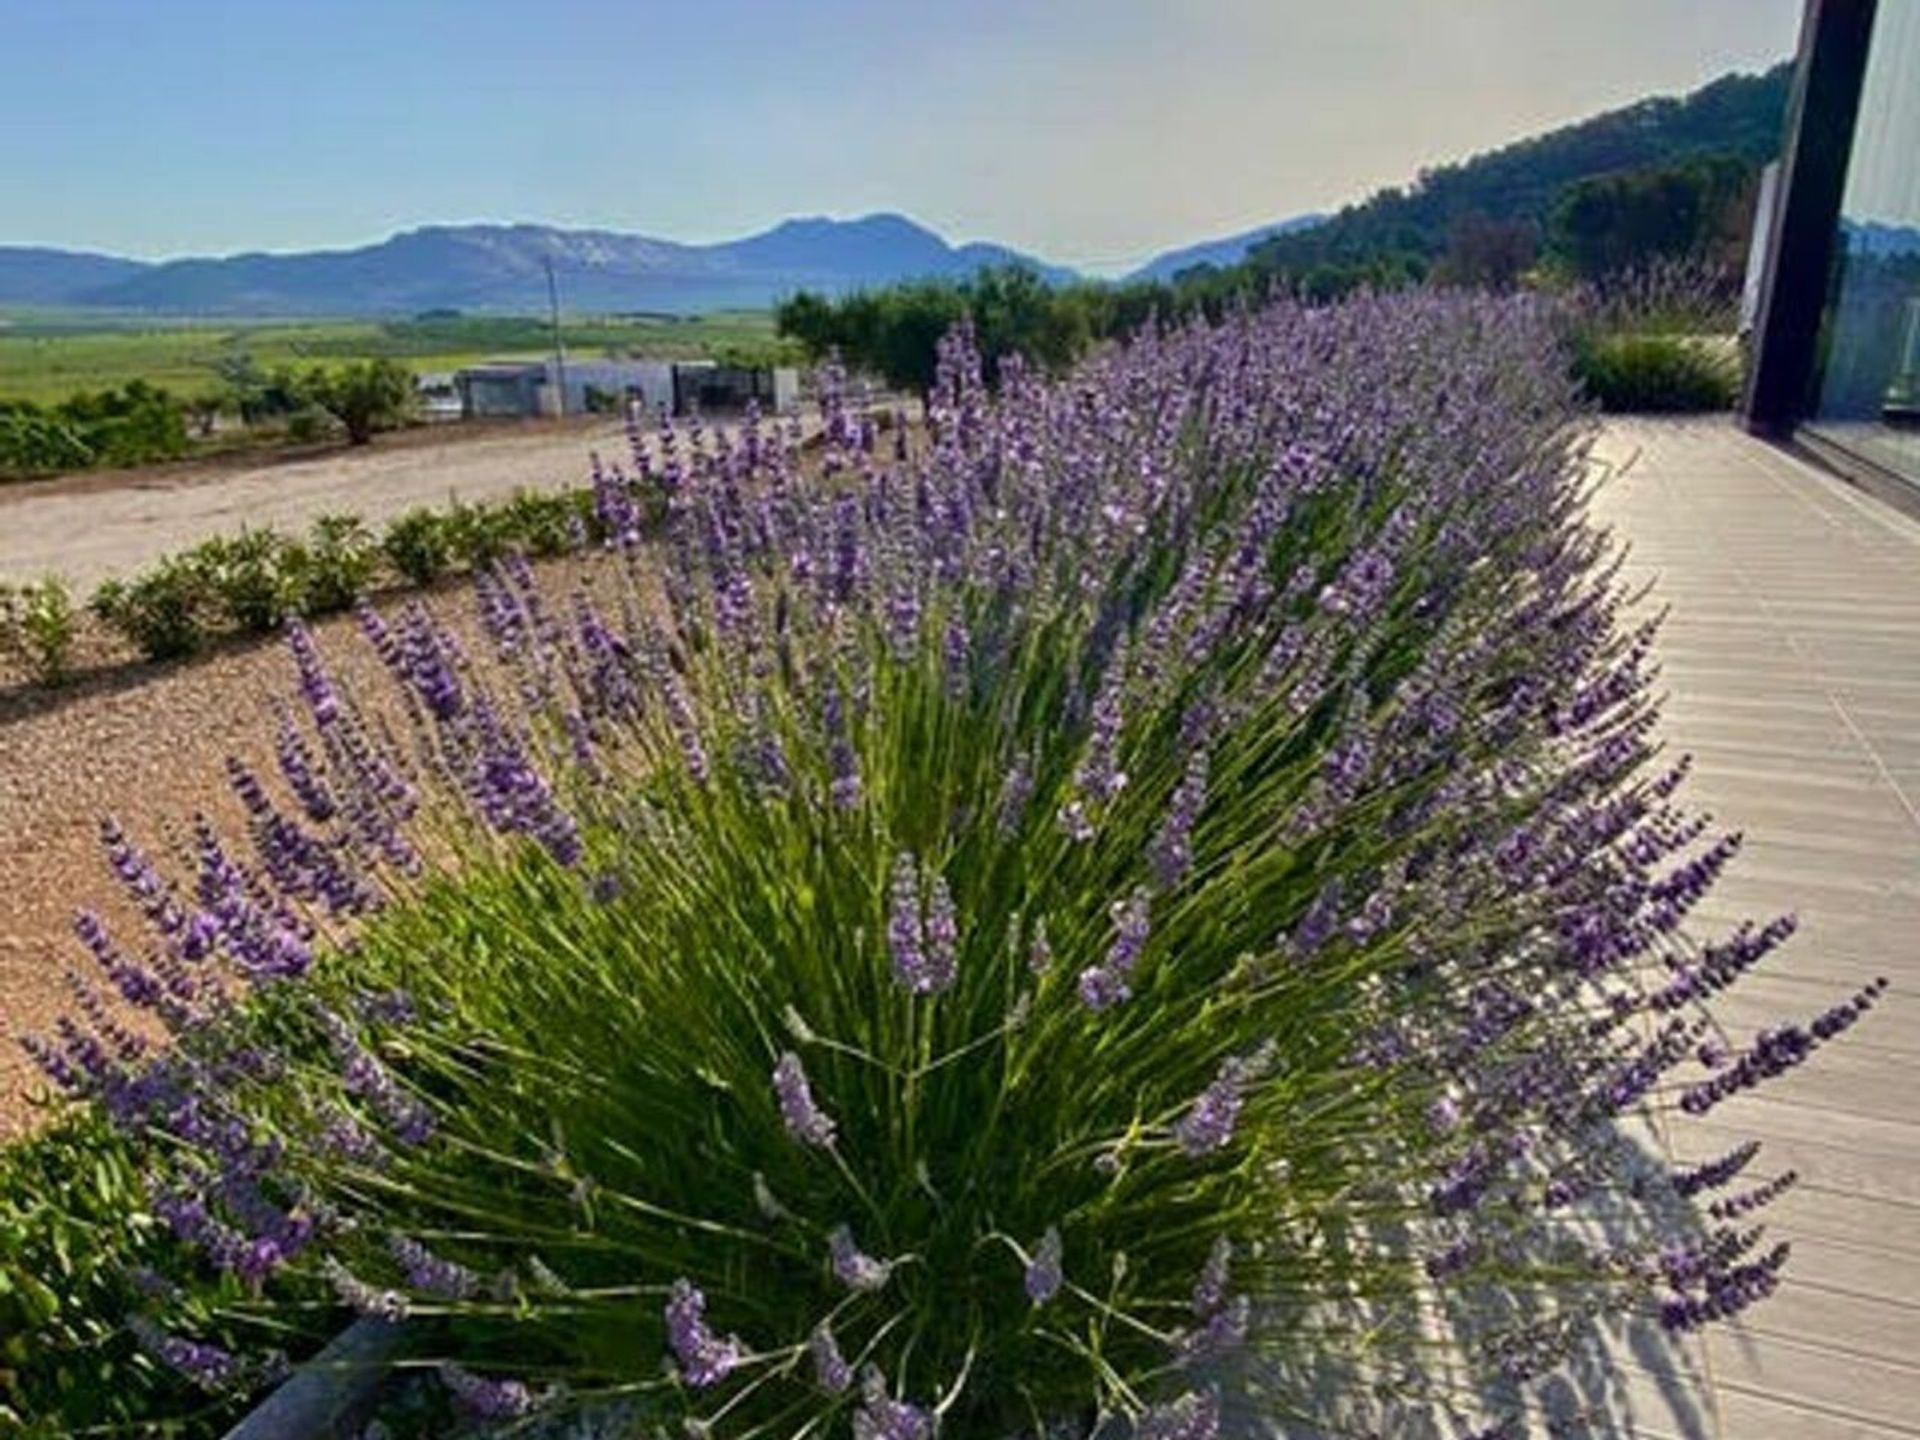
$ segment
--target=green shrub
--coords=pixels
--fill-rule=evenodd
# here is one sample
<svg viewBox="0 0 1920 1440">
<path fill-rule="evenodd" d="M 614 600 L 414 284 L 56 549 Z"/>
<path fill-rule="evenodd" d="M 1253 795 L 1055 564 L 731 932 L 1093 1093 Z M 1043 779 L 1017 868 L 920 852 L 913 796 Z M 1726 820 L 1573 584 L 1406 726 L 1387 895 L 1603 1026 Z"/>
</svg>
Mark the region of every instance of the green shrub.
<svg viewBox="0 0 1920 1440">
<path fill-rule="evenodd" d="M 343 427 L 351 445 L 367 444 L 376 432 L 401 425 L 411 415 L 415 398 L 415 384 L 411 371 L 392 359 L 380 358 L 351 363 L 333 370 L 314 370 L 301 381 L 304 393 Z"/>
<path fill-rule="evenodd" d="M 244 530 L 236 537 L 219 537 L 202 543 L 188 554 L 191 561 L 204 571 L 212 591 L 217 597 L 226 623 L 247 633 L 264 634 L 278 629 L 298 598 L 290 593 L 287 559 L 292 547 L 286 538 L 271 530 Z"/>
<path fill-rule="evenodd" d="M 212 595 L 209 578 L 201 562 L 190 554 L 170 556 L 130 581 L 108 581 L 93 596 L 93 609 L 107 624 L 128 639 L 150 660 L 182 659 L 199 651 L 208 638 Z"/>
<path fill-rule="evenodd" d="M 62 414 L 82 427 L 99 466 L 127 466 L 179 458 L 187 454 L 190 447 L 184 411 L 179 401 L 165 390 L 134 380 L 118 391 L 106 391 L 73 397 L 58 408 Z"/>
<path fill-rule="evenodd" d="M 336 429 L 337 421 L 326 409 L 317 405 L 304 405 L 289 414 L 286 427 L 287 438 L 294 443 L 314 443 L 326 438 Z"/>
<path fill-rule="evenodd" d="M 1605 411 L 1622 413 L 1723 411 L 1731 408 L 1738 396 L 1740 377 L 1737 357 L 1712 338 L 1630 332 L 1599 335 L 1585 339 L 1575 349 L 1575 373 L 1588 393 Z"/>
<path fill-rule="evenodd" d="M 457 500 L 444 515 L 446 542 L 453 559 L 464 568 L 477 569 L 497 561 L 513 548 L 514 540 L 507 512 L 499 508 Z"/>
<path fill-rule="evenodd" d="M 515 546 L 533 557 L 550 557 L 565 553 L 574 543 L 573 522 L 580 512 L 573 497 L 563 494 L 541 494 L 519 490 L 500 508 L 500 524 Z"/>
<path fill-rule="evenodd" d="M 1214 1381 L 1251 1380 L 1257 1403 L 1321 1432 L 1499 1433 L 1607 1333 L 1687 1332 L 1766 1296 L 1787 1256 L 1745 1221 L 1786 1183 L 1707 1209 L 1754 1151 L 1680 1174 L 1635 1139 L 1655 1113 L 1680 1124 L 1797 1063 L 1870 1010 L 1881 985 L 1728 1054 L 1710 1000 L 1792 929 L 1745 927 L 1716 947 L 1682 927 L 1738 844 L 1703 835 L 1674 797 L 1686 769 L 1656 767 L 1657 692 L 1643 633 L 1622 631 L 1607 538 L 1587 523 L 1583 433 L 1552 308 L 1431 292 L 1271 310 L 1149 339 L 1062 384 L 1010 383 L 992 400 L 964 335 L 945 343 L 923 453 L 864 463 L 830 394 L 817 474 L 786 450 L 701 457 L 666 514 L 668 566 L 608 565 L 616 606 L 580 599 L 568 629 L 529 623 L 536 581 L 506 566 L 485 597 L 498 680 L 418 609 L 365 625 L 413 702 L 398 737 L 340 698 L 316 644 L 296 631 L 295 662 L 337 819 L 280 884 L 352 911 L 363 884 L 390 897 L 332 951 L 254 903 L 246 873 L 202 858 L 198 903 L 245 919 L 224 942 L 288 1001 L 278 1063 L 239 1066 L 184 1027 L 178 1041 L 247 1133 L 273 1136 L 276 1193 L 315 1194 L 338 1215 L 287 1260 L 370 1314 L 405 1305 L 446 1322 L 430 1338 L 456 1393 L 495 1413 L 523 1413 L 555 1386 L 634 1398 L 665 1431 L 721 1436 L 878 1435 L 990 1440 L 1042 1430 L 1214 1436 Z M 170 1167 L 230 1227 L 260 1234 L 259 1208 L 215 1183 L 218 1141 Z M 410 755 L 430 756 L 418 792 L 394 779 Z M 123 853 L 138 895 L 165 887 Z M 393 797 L 422 803 L 413 844 Z M 632 497 L 602 482 L 610 517 Z"/>
<path fill-rule="evenodd" d="M 77 622 L 70 593 L 63 581 L 51 575 L 38 582 L 13 589 L 0 584 L 0 651 L 17 651 L 37 683 L 50 688 L 63 684 L 69 676 Z"/>
<path fill-rule="evenodd" d="M 444 573 L 451 560 L 449 526 L 442 514 L 425 507 L 418 507 L 404 513 L 389 524 L 381 541 L 381 548 L 388 562 L 401 577 L 417 586 L 429 585 Z"/>
<path fill-rule="evenodd" d="M 164 1315 L 169 1324 L 188 1323 L 231 1344 L 268 1344 L 267 1332 L 234 1324 L 233 1309 L 248 1298 L 239 1281 L 217 1278 L 152 1214 L 144 1180 L 146 1163 L 137 1146 L 110 1130 L 98 1115 L 82 1111 L 35 1137 L 0 1149 L 0 1435 L 16 1440 L 65 1440 L 96 1428 L 145 1437 L 214 1437 L 224 1432 L 247 1402 L 249 1386 L 213 1396 L 197 1389 L 141 1347 L 128 1323 L 138 1314 Z M 296 1320 L 293 1331 L 269 1343 L 299 1350 L 310 1349 L 326 1316 L 316 1311 L 313 1323 Z"/>
<path fill-rule="evenodd" d="M 285 581 L 301 615 L 316 616 L 347 610 L 366 592 L 375 576 L 381 552 L 377 542 L 360 517 L 336 513 L 315 518 L 304 545 L 290 545 L 284 553 Z"/>
<path fill-rule="evenodd" d="M 26 402 L 0 402 L 0 475 L 32 475 L 87 468 L 95 462 L 95 452 L 77 426 Z"/>
</svg>

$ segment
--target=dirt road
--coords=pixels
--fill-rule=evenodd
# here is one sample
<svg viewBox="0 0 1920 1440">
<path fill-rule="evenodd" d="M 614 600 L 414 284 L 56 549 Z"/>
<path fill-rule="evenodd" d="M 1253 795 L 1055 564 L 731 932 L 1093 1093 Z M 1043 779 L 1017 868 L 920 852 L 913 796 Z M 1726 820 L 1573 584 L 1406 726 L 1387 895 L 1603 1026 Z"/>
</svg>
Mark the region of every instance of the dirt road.
<svg viewBox="0 0 1920 1440">
<path fill-rule="evenodd" d="M 214 534 L 268 526 L 297 532 L 320 513 L 352 512 L 376 525 L 413 506 L 503 496 L 517 489 L 547 490 L 585 483 L 592 450 L 612 460 L 625 455 L 626 441 L 618 421 L 520 425 L 476 437 L 417 433 L 310 459 L 170 466 L 137 472 L 111 472 L 0 486 L 0 578 L 21 580 L 58 573 L 83 594 L 104 579 L 129 572 Z"/>
</svg>

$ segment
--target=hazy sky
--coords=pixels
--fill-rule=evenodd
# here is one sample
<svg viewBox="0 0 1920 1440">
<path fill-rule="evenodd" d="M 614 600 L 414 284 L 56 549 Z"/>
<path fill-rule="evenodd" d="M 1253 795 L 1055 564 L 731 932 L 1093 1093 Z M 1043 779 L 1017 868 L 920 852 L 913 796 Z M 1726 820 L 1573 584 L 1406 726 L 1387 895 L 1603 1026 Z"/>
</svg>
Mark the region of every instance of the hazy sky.
<svg viewBox="0 0 1920 1440">
<path fill-rule="evenodd" d="M 0 0 L 0 243 L 58 244 L 146 256 L 359 244 L 420 222 L 511 218 L 629 229 L 693 241 L 735 237 L 792 214 L 903 210 L 955 239 L 993 238 L 1066 263 L 1111 269 L 1167 247 L 1342 203 L 1418 169 L 1649 94 L 1682 91 L 1729 69 L 1759 69 L 1792 50 L 1800 0 L 814 0 Z"/>
</svg>

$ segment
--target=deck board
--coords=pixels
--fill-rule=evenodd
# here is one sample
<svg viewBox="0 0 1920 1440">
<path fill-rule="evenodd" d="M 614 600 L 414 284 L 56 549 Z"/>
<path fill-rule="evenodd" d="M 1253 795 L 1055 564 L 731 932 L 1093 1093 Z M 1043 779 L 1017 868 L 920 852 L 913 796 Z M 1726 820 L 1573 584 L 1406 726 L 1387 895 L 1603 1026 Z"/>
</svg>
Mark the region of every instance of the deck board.
<svg viewBox="0 0 1920 1440">
<path fill-rule="evenodd" d="M 1750 1135 L 1767 1142 L 1756 1173 L 1797 1165 L 1806 1181 L 1767 1212 L 1777 1234 L 1799 1242 L 1786 1285 L 1744 1322 L 1710 1336 L 1707 1353 L 1720 1440 L 1819 1440 L 1920 1435 L 1920 1025 L 1920 673 L 1920 525 L 1794 457 L 1745 436 L 1725 422 L 1618 421 L 1605 425 L 1594 456 L 1618 471 L 1595 498 L 1594 515 L 1632 544 L 1625 579 L 1656 584 L 1653 601 L 1671 612 L 1659 642 L 1668 744 L 1697 758 L 1689 799 L 1749 837 L 1746 849 L 1696 917 L 1704 934 L 1740 919 L 1796 911 L 1803 927 L 1721 1010 L 1737 1033 L 1784 1017 L 1803 1020 L 1877 973 L 1891 977 L 1895 989 L 1832 1056 L 1672 1131 L 1676 1155 L 1703 1159 Z"/>
</svg>

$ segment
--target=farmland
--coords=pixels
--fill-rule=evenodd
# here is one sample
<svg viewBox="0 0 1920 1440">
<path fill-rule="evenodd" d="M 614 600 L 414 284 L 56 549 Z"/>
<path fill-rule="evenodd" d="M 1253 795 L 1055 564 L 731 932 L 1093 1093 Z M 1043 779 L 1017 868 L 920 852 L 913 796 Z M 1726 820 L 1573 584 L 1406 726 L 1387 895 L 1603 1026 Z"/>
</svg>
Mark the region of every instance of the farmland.
<svg viewBox="0 0 1920 1440">
<path fill-rule="evenodd" d="M 552 332 L 542 318 L 431 313 L 397 320 L 188 320 L 53 310 L 0 311 L 0 397 L 51 405 L 73 395 L 143 380 L 186 397 L 219 390 L 221 364 L 249 357 L 262 368 L 390 357 L 419 372 L 453 369 L 482 360 L 547 354 Z M 570 353 L 585 356 L 700 358 L 738 352 L 763 353 L 776 343 L 772 315 L 758 310 L 687 317 L 644 315 L 567 318 L 562 333 Z"/>
</svg>

